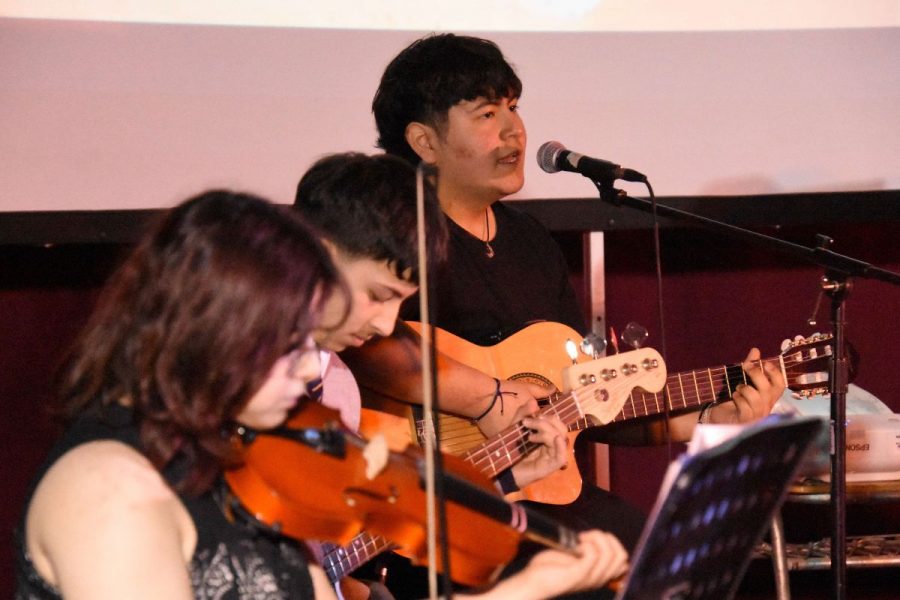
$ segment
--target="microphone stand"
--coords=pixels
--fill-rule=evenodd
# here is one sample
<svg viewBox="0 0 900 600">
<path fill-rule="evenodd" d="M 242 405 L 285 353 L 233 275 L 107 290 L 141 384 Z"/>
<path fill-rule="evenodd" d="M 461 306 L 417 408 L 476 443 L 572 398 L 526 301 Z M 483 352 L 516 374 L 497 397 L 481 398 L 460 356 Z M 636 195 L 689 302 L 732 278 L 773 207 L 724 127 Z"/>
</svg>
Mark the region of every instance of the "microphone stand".
<svg viewBox="0 0 900 600">
<path fill-rule="evenodd" d="M 436 600 L 438 596 L 437 565 L 438 545 L 440 550 L 444 591 L 443 599 L 453 600 L 446 507 L 446 495 L 442 454 L 437 444 L 440 435 L 439 400 L 437 391 L 436 348 L 434 341 L 434 327 L 431 317 L 433 307 L 427 257 L 425 203 L 425 177 L 437 177 L 437 170 L 420 161 L 416 170 L 417 260 L 419 271 L 419 305 L 422 327 L 420 344 L 422 365 L 423 414 L 426 425 L 424 438 L 427 536 L 429 599 Z M 433 427 L 433 434 L 429 430 L 428 423 Z"/>
<path fill-rule="evenodd" d="M 900 285 L 900 274 L 876 267 L 868 263 L 833 252 L 827 248 L 834 240 L 819 233 L 815 248 L 803 246 L 643 199 L 630 197 L 622 190 L 614 188 L 614 180 L 594 182 L 600 193 L 601 200 L 618 206 L 624 205 L 641 210 L 697 224 L 718 233 L 726 233 L 824 268 L 824 276 L 820 279 L 821 291 L 831 297 L 831 316 L 834 344 L 829 371 L 831 448 L 831 488 L 830 492 L 832 515 L 831 561 L 834 589 L 832 599 L 842 600 L 846 599 L 846 398 L 849 381 L 849 363 L 845 337 L 845 302 L 852 288 L 852 277 L 863 277 Z"/>
</svg>

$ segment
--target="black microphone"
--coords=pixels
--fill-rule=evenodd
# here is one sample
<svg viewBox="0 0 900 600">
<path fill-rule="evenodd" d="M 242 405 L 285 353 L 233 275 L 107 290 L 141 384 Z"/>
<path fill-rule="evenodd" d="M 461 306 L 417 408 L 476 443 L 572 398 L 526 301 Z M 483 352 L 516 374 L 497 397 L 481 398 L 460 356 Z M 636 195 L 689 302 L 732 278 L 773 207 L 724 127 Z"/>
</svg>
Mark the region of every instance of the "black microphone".
<svg viewBox="0 0 900 600">
<path fill-rule="evenodd" d="M 646 182 L 647 178 L 644 174 L 621 166 L 612 162 L 582 155 L 567 149 L 560 143 L 556 141 L 548 141 L 539 148 L 537 155 L 537 161 L 543 171 L 550 173 L 562 171 L 576 172 L 596 182 L 609 182 L 617 179 L 634 182 Z"/>
</svg>

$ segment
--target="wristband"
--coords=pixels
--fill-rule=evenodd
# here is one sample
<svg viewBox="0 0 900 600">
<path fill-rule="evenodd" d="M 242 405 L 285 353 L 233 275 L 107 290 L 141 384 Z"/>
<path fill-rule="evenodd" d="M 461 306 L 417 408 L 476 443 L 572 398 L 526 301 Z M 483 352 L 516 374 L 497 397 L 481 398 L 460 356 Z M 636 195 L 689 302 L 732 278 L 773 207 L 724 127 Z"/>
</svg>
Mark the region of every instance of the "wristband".
<svg viewBox="0 0 900 600">
<path fill-rule="evenodd" d="M 501 403 L 501 414 L 503 414 L 503 402 L 502 393 L 500 389 L 501 384 L 499 379 L 495 377 L 494 379 L 495 383 L 495 391 L 490 403 L 484 412 L 478 416 L 470 419 L 471 424 L 476 424 L 488 414 L 490 413 L 499 398 Z"/>
</svg>

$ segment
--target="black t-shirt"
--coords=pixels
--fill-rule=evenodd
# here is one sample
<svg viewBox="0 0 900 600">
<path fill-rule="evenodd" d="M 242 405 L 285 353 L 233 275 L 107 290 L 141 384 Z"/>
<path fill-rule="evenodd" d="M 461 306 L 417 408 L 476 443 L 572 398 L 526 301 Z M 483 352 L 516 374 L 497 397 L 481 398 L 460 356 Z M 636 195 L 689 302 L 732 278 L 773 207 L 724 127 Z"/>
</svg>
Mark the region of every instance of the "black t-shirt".
<svg viewBox="0 0 900 600">
<path fill-rule="evenodd" d="M 487 257 L 485 244 L 448 219 L 450 238 L 447 261 L 437 274 L 434 289 L 434 324 L 472 343 L 486 346 L 495 344 L 535 321 L 553 321 L 567 325 L 580 333 L 586 330 L 585 321 L 569 279 L 565 257 L 545 228 L 530 215 L 498 202 L 492 205 L 498 226 L 495 237 L 490 243 L 495 256 Z M 528 502 L 549 516 L 576 529 L 597 528 L 615 533 L 627 548 L 634 548 L 644 525 L 645 517 L 641 512 L 610 493 L 592 485 L 584 485 L 577 501 L 568 505 L 546 505 Z M 401 318 L 412 321 L 419 321 L 419 301 L 417 296 L 408 300 L 401 311 Z M 532 548 L 530 552 L 522 553 L 510 570 L 521 568 L 537 548 Z M 589 593 L 577 598 L 594 597 L 596 593 Z"/>
<path fill-rule="evenodd" d="M 473 236 L 448 218 L 450 238 L 447 262 L 438 270 L 434 290 L 434 325 L 476 344 L 493 345 L 533 322 L 542 321 L 560 322 L 583 334 L 585 327 L 584 317 L 570 282 L 566 261 L 560 249 L 544 227 L 530 215 L 498 202 L 493 205 L 497 225 L 495 238 L 489 242 L 495 256 L 488 257 L 485 242 Z M 401 315 L 406 320 L 419 321 L 419 300 L 417 295 L 405 302 Z"/>
</svg>

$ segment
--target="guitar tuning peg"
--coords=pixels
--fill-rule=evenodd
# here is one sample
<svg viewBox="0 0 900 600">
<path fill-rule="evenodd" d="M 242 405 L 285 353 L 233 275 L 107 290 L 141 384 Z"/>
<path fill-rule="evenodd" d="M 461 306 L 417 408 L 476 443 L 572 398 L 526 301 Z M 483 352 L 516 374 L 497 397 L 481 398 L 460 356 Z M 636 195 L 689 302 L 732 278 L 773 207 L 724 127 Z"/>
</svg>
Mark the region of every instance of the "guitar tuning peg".
<svg viewBox="0 0 900 600">
<path fill-rule="evenodd" d="M 629 322 L 622 333 L 621 338 L 622 342 L 633 349 L 639 349 L 643 344 L 649 335 L 648 330 L 639 324 L 634 322 Z"/>
<path fill-rule="evenodd" d="M 592 332 L 585 335 L 580 344 L 580 349 L 582 353 L 594 359 L 599 358 L 606 348 L 606 341 L 600 336 Z"/>
<path fill-rule="evenodd" d="M 565 346 L 565 352 L 572 362 L 572 365 L 576 363 L 578 355 L 578 351 L 576 343 L 570 339 L 566 339 Z"/>
</svg>

